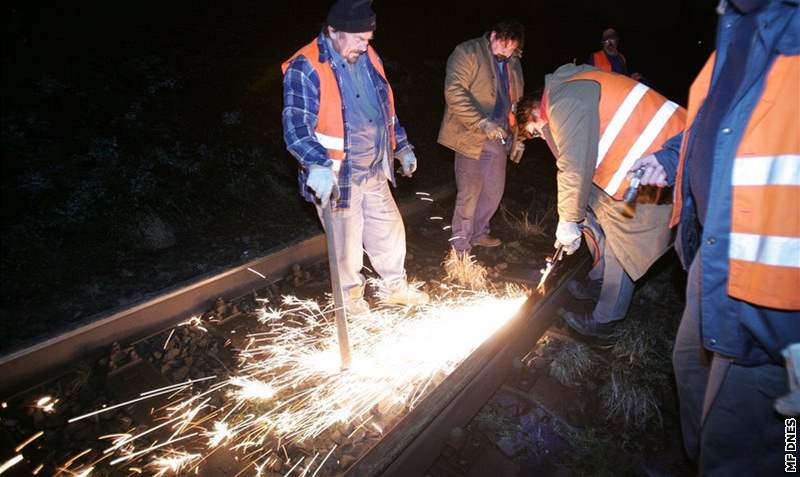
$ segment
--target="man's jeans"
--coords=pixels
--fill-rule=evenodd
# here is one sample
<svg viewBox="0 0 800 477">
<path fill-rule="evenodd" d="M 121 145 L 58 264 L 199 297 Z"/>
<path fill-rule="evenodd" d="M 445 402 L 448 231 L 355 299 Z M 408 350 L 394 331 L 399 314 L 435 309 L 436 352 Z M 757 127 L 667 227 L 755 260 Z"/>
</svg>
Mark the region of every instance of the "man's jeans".
<svg viewBox="0 0 800 477">
<path fill-rule="evenodd" d="M 673 354 L 673 363 L 679 399 L 681 423 L 685 450 L 690 459 L 699 463 L 699 474 L 704 475 L 783 475 L 783 420 L 773 409 L 774 399 L 788 392 L 785 367 L 771 364 L 749 367 L 736 364 L 734 360 L 705 350 L 701 338 L 701 291 L 700 282 L 701 272 L 699 251 L 690 267 L 686 293 L 686 305 L 676 338 Z"/>
<path fill-rule="evenodd" d="M 499 206 L 504 191 L 506 170 L 507 146 L 496 140 L 485 140 L 479 160 L 471 159 L 456 152 L 455 157 L 455 173 L 457 189 L 456 203 L 452 221 L 452 233 L 451 244 L 456 250 L 465 251 L 471 249 L 471 244 L 489 235 L 489 222 Z"/>
<path fill-rule="evenodd" d="M 634 283 L 617 259 L 612 250 L 608 245 L 601 227 L 593 213 L 587 210 L 585 225 L 591 232 L 597 243 L 597 248 L 590 243 L 587 245 L 596 263 L 587 276 L 591 280 L 602 280 L 602 284 L 599 299 L 592 313 L 593 319 L 600 323 L 607 323 L 623 319 L 628 311 L 635 287 Z M 584 235 L 584 240 L 588 241 Z"/>
<path fill-rule="evenodd" d="M 382 172 L 371 176 L 358 185 L 352 184 L 351 188 L 350 207 L 346 209 L 333 209 L 334 234 L 336 245 L 336 253 L 339 266 L 340 281 L 345 297 L 348 297 L 351 290 L 364 285 L 365 279 L 361 272 L 364 264 L 363 257 L 365 251 L 374 270 L 379 274 L 388 287 L 405 282 L 406 276 L 404 266 L 406 247 L 404 225 L 399 211 L 393 198 L 387 180 Z M 322 211 L 318 204 L 317 211 L 322 219 Z"/>
</svg>

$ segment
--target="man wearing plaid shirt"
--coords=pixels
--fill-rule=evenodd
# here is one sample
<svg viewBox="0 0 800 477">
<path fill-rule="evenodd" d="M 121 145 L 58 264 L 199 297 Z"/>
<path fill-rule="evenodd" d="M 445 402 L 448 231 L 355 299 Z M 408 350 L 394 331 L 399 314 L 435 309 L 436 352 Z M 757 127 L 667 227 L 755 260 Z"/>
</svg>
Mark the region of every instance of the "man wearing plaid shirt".
<svg viewBox="0 0 800 477">
<path fill-rule="evenodd" d="M 386 79 L 381 60 L 369 45 L 375 26 L 375 15 L 368 0 L 338 0 L 330 9 L 326 25 L 318 36 L 284 63 L 284 107 L 282 116 L 286 146 L 299 163 L 299 184 L 302 195 L 315 205 L 321 217 L 323 207 L 331 206 L 340 279 L 349 313 L 366 313 L 370 309 L 363 297 L 365 280 L 361 272 L 365 250 L 374 269 L 382 278 L 381 294 L 384 302 L 398 304 L 419 304 L 428 301 L 427 295 L 408 284 L 404 267 L 405 251 L 405 233 L 402 218 L 389 189 L 388 180 L 395 184 L 392 162 L 395 157 L 400 161 L 404 175 L 410 177 L 416 168 L 416 157 L 396 116 L 391 87 Z M 339 197 L 332 197 L 332 192 L 338 188 Z"/>
</svg>

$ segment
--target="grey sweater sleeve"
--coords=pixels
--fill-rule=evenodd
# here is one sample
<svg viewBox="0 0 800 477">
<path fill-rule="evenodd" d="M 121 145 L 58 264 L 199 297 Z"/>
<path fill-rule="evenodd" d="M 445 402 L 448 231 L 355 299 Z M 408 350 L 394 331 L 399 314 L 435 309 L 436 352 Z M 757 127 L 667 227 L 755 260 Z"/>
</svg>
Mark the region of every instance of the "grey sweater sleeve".
<svg viewBox="0 0 800 477">
<path fill-rule="evenodd" d="M 592 81 L 579 80 L 565 83 L 549 94 L 550 106 L 548 110 L 550 129 L 558 151 L 557 164 L 558 203 L 557 208 L 560 220 L 578 222 L 583 221 L 589 199 L 596 162 L 599 137 L 599 115 L 598 110 L 600 91 L 599 85 Z"/>
</svg>

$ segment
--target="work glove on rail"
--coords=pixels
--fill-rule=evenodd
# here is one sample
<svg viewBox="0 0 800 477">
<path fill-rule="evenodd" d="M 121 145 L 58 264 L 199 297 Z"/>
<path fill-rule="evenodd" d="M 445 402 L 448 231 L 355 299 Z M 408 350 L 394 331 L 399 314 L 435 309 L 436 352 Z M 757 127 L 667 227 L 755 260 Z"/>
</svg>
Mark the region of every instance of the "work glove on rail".
<svg viewBox="0 0 800 477">
<path fill-rule="evenodd" d="M 492 120 L 488 119 L 482 119 L 478 124 L 479 127 L 490 140 L 505 140 L 505 130 Z"/>
<path fill-rule="evenodd" d="M 580 246 L 582 234 L 580 225 L 575 222 L 565 221 L 559 220 L 556 232 L 556 240 L 554 244 L 554 248 L 558 248 L 560 246 L 564 246 L 564 252 L 568 255 L 573 254 Z"/>
<path fill-rule="evenodd" d="M 402 176 L 410 178 L 417 168 L 417 159 L 413 151 L 408 147 L 402 154 L 397 157 L 401 165 L 402 171 Z"/>
<path fill-rule="evenodd" d="M 316 197 L 320 200 L 321 206 L 323 209 L 327 207 L 331 198 L 336 182 L 336 178 L 332 168 L 318 165 L 310 165 L 308 175 L 306 181 L 306 186 L 310 188 L 314 192 Z"/>
</svg>

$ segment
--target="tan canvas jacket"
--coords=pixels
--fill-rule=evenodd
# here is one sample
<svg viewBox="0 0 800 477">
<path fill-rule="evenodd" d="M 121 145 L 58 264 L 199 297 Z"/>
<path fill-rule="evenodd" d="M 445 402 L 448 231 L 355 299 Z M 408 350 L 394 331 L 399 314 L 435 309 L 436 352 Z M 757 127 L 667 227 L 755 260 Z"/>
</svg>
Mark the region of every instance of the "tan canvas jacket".
<svg viewBox="0 0 800 477">
<path fill-rule="evenodd" d="M 486 137 L 477 124 L 482 120 L 490 117 L 494 110 L 496 98 L 497 81 L 493 59 L 489 45 L 488 34 L 459 44 L 448 59 L 444 86 L 445 110 L 438 138 L 440 144 L 466 156 L 478 160 Z M 524 86 L 521 64 L 518 56 L 510 58 L 509 69 L 509 80 L 512 92 L 512 104 L 516 104 L 523 92 Z"/>
</svg>

